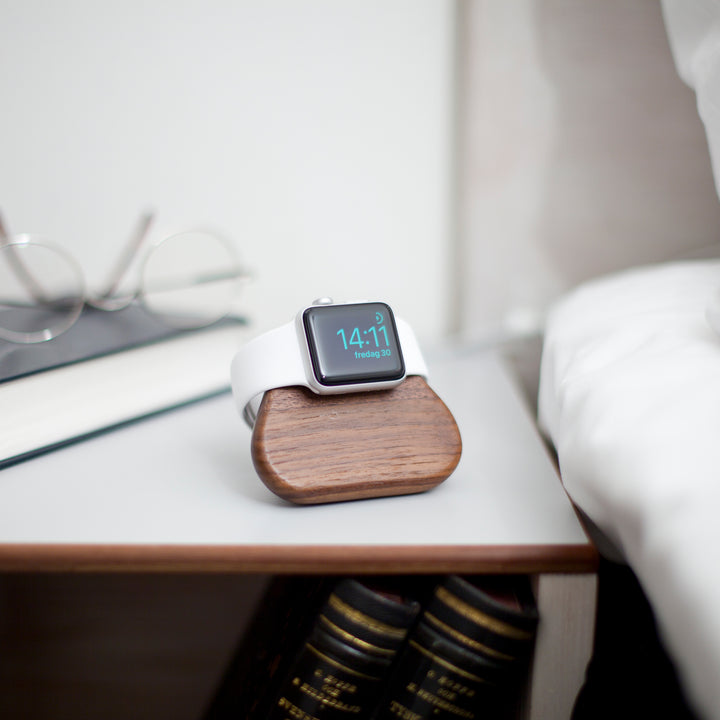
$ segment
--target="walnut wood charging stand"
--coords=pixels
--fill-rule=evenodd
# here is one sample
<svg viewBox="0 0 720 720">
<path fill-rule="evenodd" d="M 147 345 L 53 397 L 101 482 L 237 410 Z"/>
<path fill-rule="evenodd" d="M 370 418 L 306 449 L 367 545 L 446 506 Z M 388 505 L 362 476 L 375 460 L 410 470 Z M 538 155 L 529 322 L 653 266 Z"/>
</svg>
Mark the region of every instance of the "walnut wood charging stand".
<svg viewBox="0 0 720 720">
<path fill-rule="evenodd" d="M 459 462 L 462 447 L 460 433 L 452 414 L 421 376 L 411 376 L 395 389 L 352 394 L 319 396 L 304 388 L 296 387 L 275 389 L 265 393 L 255 422 L 252 439 L 252 456 L 257 472 L 266 486 L 279 496 L 295 503 L 310 504 L 416 493 L 435 487 L 451 474 Z"/>
</svg>

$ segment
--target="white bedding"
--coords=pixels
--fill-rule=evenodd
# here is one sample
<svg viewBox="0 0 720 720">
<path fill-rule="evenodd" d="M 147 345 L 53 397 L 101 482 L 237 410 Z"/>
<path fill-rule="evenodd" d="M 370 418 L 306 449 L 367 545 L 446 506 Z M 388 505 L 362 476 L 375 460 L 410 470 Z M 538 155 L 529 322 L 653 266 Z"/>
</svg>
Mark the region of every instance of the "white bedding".
<svg viewBox="0 0 720 720">
<path fill-rule="evenodd" d="M 720 287 L 720 260 L 661 265 L 630 271 L 588 283 L 563 298 L 550 313 L 543 352 L 539 400 L 539 421 L 557 449 L 564 484 L 572 499 L 602 532 L 603 538 L 633 567 L 653 605 L 664 641 L 676 663 L 688 696 L 705 718 L 720 718 L 720 337 L 706 320 L 706 309 Z"/>
</svg>

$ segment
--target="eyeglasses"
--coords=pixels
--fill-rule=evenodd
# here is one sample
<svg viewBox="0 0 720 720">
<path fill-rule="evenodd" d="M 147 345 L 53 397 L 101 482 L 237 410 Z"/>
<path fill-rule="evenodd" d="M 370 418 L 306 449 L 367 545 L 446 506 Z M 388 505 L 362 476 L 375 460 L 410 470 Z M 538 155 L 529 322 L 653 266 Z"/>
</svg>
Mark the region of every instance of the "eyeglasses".
<svg viewBox="0 0 720 720">
<path fill-rule="evenodd" d="M 187 329 L 205 327 L 230 314 L 242 280 L 249 276 L 241 265 L 234 246 L 222 236 L 209 232 L 196 230 L 180 232 L 153 244 L 147 251 L 142 251 L 154 216 L 149 213 L 141 217 L 102 292 L 91 295 L 87 292 L 83 272 L 75 259 L 61 248 L 36 236 L 24 234 L 11 237 L 0 216 L 0 338 L 17 343 L 37 343 L 51 340 L 72 327 L 86 306 L 105 311 L 117 311 L 137 302 L 169 326 Z M 123 289 L 126 277 L 133 266 L 140 270 L 130 290 Z"/>
</svg>

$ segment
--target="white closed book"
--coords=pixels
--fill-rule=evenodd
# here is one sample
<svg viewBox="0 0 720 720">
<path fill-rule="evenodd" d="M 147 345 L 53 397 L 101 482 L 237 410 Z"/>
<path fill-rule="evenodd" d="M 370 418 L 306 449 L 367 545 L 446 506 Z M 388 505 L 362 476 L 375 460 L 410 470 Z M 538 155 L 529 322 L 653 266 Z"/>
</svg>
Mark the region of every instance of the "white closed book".
<svg viewBox="0 0 720 720">
<path fill-rule="evenodd" d="M 85 309 L 74 326 L 51 341 L 30 345 L 22 345 L 0 340 L 0 467 L 126 423 L 230 390 L 230 361 L 241 341 L 246 321 L 241 318 L 227 318 L 203 329 L 181 330 L 168 327 L 138 306 L 133 305 L 121 311 L 105 312 L 91 308 Z"/>
</svg>

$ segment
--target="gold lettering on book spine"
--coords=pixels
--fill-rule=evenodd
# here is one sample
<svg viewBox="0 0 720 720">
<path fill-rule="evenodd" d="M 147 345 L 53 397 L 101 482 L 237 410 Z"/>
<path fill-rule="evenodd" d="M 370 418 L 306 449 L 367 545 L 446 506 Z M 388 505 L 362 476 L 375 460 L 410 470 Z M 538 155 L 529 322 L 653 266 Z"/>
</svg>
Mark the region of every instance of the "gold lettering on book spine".
<svg viewBox="0 0 720 720">
<path fill-rule="evenodd" d="M 402 720 L 423 720 L 421 715 L 410 710 L 398 702 L 393 700 L 390 704 L 389 710 L 391 714 L 396 716 Z"/>
<path fill-rule="evenodd" d="M 445 587 L 439 587 L 436 592 L 437 597 L 454 610 L 467 619 L 479 625 L 499 634 L 516 639 L 521 639 L 526 640 L 532 638 L 532 633 L 515 627 L 498 619 L 494 618 L 471 606 L 451 593 Z"/>
<path fill-rule="evenodd" d="M 346 692 L 352 694 L 357 693 L 358 686 L 354 684 L 337 678 L 332 675 L 325 673 L 321 668 L 316 668 L 312 675 L 316 678 L 322 679 L 323 686 L 335 688 L 340 692 Z"/>
<path fill-rule="evenodd" d="M 341 712 L 356 714 L 362 712 L 362 707 L 358 705 L 349 705 L 336 697 L 329 696 L 322 691 L 307 683 L 302 683 L 299 688 L 299 691 L 315 700 L 323 705 L 331 707 Z"/>
<path fill-rule="evenodd" d="M 280 697 L 277 704 L 279 708 L 286 710 L 288 716 L 294 720 L 319 720 L 316 716 L 307 713 L 293 704 L 286 697 Z"/>
<path fill-rule="evenodd" d="M 467 720 L 472 720 L 476 717 L 474 713 L 457 706 L 438 697 L 429 691 L 423 688 L 418 688 L 416 693 L 419 698 L 439 709 L 444 710 L 452 714 Z"/>
</svg>

